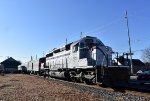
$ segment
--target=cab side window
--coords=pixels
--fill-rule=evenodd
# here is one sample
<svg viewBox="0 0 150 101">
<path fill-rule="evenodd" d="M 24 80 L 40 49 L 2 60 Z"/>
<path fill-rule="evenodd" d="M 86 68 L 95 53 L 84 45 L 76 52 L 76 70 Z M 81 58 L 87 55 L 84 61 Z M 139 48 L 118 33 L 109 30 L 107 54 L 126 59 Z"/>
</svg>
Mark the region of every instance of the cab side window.
<svg viewBox="0 0 150 101">
<path fill-rule="evenodd" d="M 84 48 L 84 43 L 82 43 L 84 42 L 80 43 L 80 48 Z"/>
<path fill-rule="evenodd" d="M 79 44 L 77 44 L 73 46 L 73 51 L 74 53 L 78 51 L 78 48 Z"/>
</svg>

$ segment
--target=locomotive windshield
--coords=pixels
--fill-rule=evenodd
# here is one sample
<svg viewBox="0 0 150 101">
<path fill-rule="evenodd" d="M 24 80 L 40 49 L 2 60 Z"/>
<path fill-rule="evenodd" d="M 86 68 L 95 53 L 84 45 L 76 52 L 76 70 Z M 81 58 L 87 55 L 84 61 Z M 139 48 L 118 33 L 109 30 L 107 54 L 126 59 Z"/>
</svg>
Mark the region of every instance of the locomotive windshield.
<svg viewBox="0 0 150 101">
<path fill-rule="evenodd" d="M 80 43 L 80 59 L 85 58 L 91 58 L 90 53 L 91 48 L 95 45 L 94 42 L 94 40 L 92 39 L 86 39 L 85 41 L 81 42 Z"/>
<path fill-rule="evenodd" d="M 85 41 L 87 47 L 91 49 L 93 46 L 104 46 L 104 44 L 99 40 L 87 39 Z"/>
<path fill-rule="evenodd" d="M 90 49 L 92 48 L 94 44 L 93 39 L 87 39 L 85 40 L 86 46 L 89 50 Z"/>
<path fill-rule="evenodd" d="M 85 42 L 88 43 L 93 43 L 93 39 L 86 39 Z"/>
<path fill-rule="evenodd" d="M 87 51 L 92 48 L 92 47 L 96 45 L 93 40 L 94 39 L 86 39 L 85 41 L 81 42 L 80 43 L 80 49 L 84 49 L 82 50 Z"/>
<path fill-rule="evenodd" d="M 91 53 L 92 47 L 97 46 L 104 46 L 104 45 L 101 41 L 96 39 L 97 40 L 90 38 L 86 39 L 84 41 L 80 42 L 79 46 L 80 48 L 80 59 L 85 58 L 91 58 Z"/>
<path fill-rule="evenodd" d="M 104 44 L 99 40 L 97 40 L 96 43 L 97 46 L 104 46 Z"/>
</svg>

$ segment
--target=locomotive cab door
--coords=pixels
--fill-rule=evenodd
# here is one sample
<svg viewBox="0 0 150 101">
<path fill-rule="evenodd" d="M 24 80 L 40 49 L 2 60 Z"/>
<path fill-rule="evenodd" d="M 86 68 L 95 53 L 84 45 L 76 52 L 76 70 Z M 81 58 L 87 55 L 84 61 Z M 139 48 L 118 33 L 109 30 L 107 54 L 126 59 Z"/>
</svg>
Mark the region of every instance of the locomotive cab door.
<svg viewBox="0 0 150 101">
<path fill-rule="evenodd" d="M 71 55 L 70 59 L 70 63 L 69 63 L 71 68 L 77 68 L 78 67 L 79 53 L 79 43 L 77 43 L 71 46 L 71 53 L 70 57 Z"/>
</svg>

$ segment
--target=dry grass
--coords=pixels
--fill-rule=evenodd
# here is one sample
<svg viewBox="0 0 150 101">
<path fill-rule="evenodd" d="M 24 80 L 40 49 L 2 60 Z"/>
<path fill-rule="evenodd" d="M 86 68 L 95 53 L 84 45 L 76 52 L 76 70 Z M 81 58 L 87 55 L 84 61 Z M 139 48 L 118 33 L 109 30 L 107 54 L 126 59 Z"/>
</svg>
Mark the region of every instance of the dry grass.
<svg viewBox="0 0 150 101">
<path fill-rule="evenodd" d="M 74 89 L 69 87 L 62 84 L 59 84 L 55 82 L 51 81 L 49 81 L 32 76 L 28 75 L 18 74 L 8 74 L 4 76 L 0 76 L 0 101 L 102 101 L 102 99 L 98 98 L 97 99 L 94 95 L 84 92 L 86 93 L 80 93 L 78 92 Z"/>
</svg>

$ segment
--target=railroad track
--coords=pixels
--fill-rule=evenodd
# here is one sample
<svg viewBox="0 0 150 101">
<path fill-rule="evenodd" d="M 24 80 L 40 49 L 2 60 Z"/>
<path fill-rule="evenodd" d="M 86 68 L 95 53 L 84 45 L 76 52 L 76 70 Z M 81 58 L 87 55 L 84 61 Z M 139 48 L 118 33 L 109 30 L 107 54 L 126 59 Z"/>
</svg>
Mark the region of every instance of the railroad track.
<svg viewBox="0 0 150 101">
<path fill-rule="evenodd" d="M 87 92 L 93 94 L 98 97 L 103 98 L 107 101 L 113 100 L 114 101 L 132 101 L 130 100 L 135 101 L 135 100 L 138 101 L 150 101 L 150 93 L 146 91 L 150 91 L 145 89 L 147 88 L 136 88 L 140 86 L 133 86 L 135 87 L 131 86 L 132 85 L 122 88 L 111 88 L 109 87 L 105 88 L 98 85 L 89 85 L 82 83 L 78 83 L 66 81 L 58 79 L 52 78 L 46 78 L 39 76 L 35 76 L 42 79 L 47 80 L 50 82 L 55 82 L 60 84 L 60 83 L 73 88 L 77 90 L 82 93 Z M 144 93 L 143 91 L 144 89 Z"/>
</svg>

